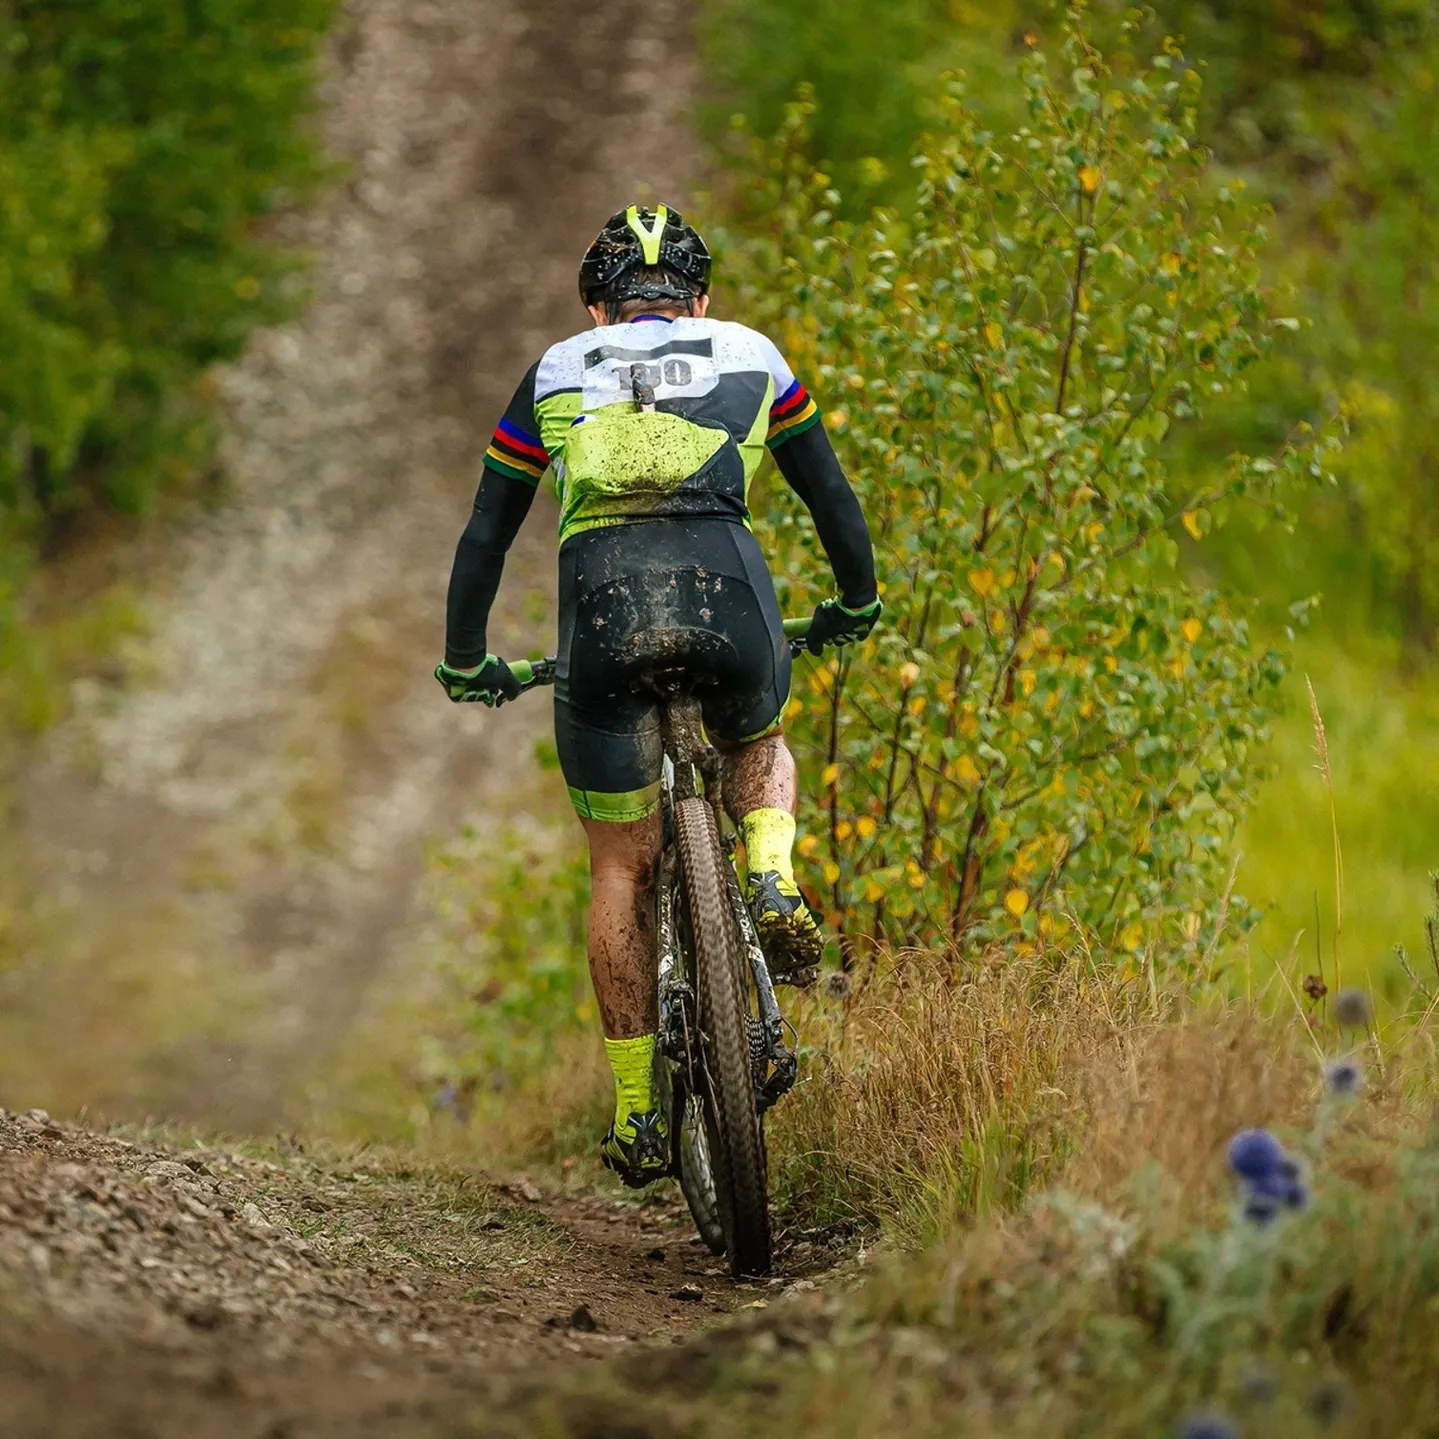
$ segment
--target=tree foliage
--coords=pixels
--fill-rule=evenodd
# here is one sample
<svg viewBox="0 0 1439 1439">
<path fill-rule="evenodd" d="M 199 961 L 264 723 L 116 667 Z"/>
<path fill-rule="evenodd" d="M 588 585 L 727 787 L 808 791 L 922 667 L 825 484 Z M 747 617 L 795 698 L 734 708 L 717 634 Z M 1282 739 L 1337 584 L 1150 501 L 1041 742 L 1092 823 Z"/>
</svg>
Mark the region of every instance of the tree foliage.
<svg viewBox="0 0 1439 1439">
<path fill-rule="evenodd" d="M 1290 442 L 1264 458 L 1234 457 L 1217 479 L 1170 474 L 1164 436 L 1173 421 L 1195 422 L 1232 390 L 1288 320 L 1270 315 L 1257 284 L 1258 232 L 1230 188 L 1210 186 L 1195 137 L 1199 76 L 1172 50 L 1111 67 L 1071 23 L 1052 62 L 1036 49 L 1017 68 L 1028 117 L 1012 134 L 989 134 L 953 85 L 940 124 L 914 160 L 922 180 L 913 216 L 880 212 L 861 225 L 835 221 L 835 195 L 790 142 L 774 156 L 737 263 L 749 281 L 737 300 L 753 318 L 772 327 L 829 407 L 828 422 L 872 521 L 884 590 L 886 621 L 858 654 L 800 671 L 789 722 L 811 778 L 805 845 L 823 879 L 822 896 L 850 945 L 873 934 L 901 941 L 1074 933 L 1134 951 L 1162 934 L 1165 954 L 1197 956 L 1222 920 L 1227 841 L 1248 799 L 1282 656 L 1252 639 L 1242 604 L 1185 584 L 1175 571 L 1178 533 L 1203 537 L 1242 499 L 1282 518 L 1286 483 L 1322 474 L 1318 449 Z M 775 536 L 795 613 L 814 596 L 795 576 L 825 573 L 810 527 L 789 510 Z M 791 142 L 803 131 L 808 106 L 796 106 L 788 123 Z"/>
<path fill-rule="evenodd" d="M 235 355 L 252 325 L 284 315 L 295 300 L 284 284 L 291 263 L 256 230 L 257 222 L 318 179 L 316 139 L 302 122 L 313 106 L 314 54 L 335 0 L 12 0 L 0 6 L 0 508 L 49 516 L 96 498 L 138 509 L 157 488 L 193 468 L 206 438 L 194 383 L 210 363 Z"/>
</svg>

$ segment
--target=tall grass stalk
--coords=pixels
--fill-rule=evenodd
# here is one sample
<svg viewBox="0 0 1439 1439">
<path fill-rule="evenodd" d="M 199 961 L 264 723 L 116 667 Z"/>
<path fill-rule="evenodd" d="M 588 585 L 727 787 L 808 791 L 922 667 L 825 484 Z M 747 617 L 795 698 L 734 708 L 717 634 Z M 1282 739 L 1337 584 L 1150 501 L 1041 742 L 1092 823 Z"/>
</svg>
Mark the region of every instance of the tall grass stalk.
<svg viewBox="0 0 1439 1439">
<path fill-rule="evenodd" d="M 1163 1015 L 1167 1003 L 1138 975 L 1073 954 L 992 950 L 972 957 L 944 949 L 882 953 L 872 979 L 840 1004 L 821 998 L 797 1022 L 814 1050 L 805 1059 L 806 1080 L 773 1115 L 772 1143 L 780 1202 L 812 1223 L 856 1223 L 883 1228 L 902 1244 L 927 1243 L 948 1232 L 961 1216 L 1009 1208 L 1053 1175 L 1068 1156 L 1089 1075 L 1123 1071 L 1129 1050 Z"/>
<path fill-rule="evenodd" d="M 1326 730 L 1312 682 L 1306 674 L 1306 685 L 1314 729 L 1317 766 L 1325 787 L 1330 813 L 1335 879 L 1336 926 L 1334 937 L 1335 993 L 1342 989 L 1343 871 L 1343 859 L 1337 819 L 1333 780 Z"/>
</svg>

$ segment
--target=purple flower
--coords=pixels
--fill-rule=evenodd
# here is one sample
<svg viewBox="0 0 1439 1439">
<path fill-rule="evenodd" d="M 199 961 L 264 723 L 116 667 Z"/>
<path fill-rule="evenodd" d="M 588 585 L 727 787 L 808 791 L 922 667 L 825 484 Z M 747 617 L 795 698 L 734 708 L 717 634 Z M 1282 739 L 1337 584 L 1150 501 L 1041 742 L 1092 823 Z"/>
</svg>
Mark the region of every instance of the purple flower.
<svg viewBox="0 0 1439 1439">
<path fill-rule="evenodd" d="M 1356 1096 L 1364 1088 L 1364 1076 L 1361 1066 L 1352 1059 L 1339 1059 L 1329 1062 L 1324 1068 L 1324 1083 L 1326 1091 L 1331 1095 L 1342 1098 L 1350 1098 Z"/>
<path fill-rule="evenodd" d="M 1232 1420 L 1221 1411 L 1201 1411 L 1187 1416 L 1176 1432 L 1176 1439 L 1238 1439 L 1238 1429 Z"/>
<path fill-rule="evenodd" d="M 1340 1026 L 1355 1028 L 1371 1026 L 1374 1018 L 1374 1008 L 1369 995 L 1364 991 L 1351 988 L 1340 989 L 1335 999 L 1334 1014 Z"/>
<path fill-rule="evenodd" d="M 1229 1165 L 1244 1185 L 1243 1217 L 1258 1225 L 1267 1224 L 1285 1209 L 1301 1209 L 1308 1201 L 1308 1194 L 1299 1165 L 1266 1129 L 1240 1131 L 1231 1141 L 1228 1153 Z"/>
<path fill-rule="evenodd" d="M 1242 1179 L 1253 1182 L 1264 1178 L 1286 1160 L 1285 1152 L 1276 1138 L 1268 1130 L 1258 1128 L 1240 1131 L 1231 1139 L 1228 1149 L 1228 1163 L 1233 1172 Z"/>
</svg>

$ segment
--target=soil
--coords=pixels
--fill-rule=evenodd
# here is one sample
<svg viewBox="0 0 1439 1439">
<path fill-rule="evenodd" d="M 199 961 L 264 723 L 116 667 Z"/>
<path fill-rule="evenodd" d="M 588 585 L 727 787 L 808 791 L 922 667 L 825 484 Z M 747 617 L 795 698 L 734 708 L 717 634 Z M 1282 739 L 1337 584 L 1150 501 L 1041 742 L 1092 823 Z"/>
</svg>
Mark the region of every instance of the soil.
<svg viewBox="0 0 1439 1439">
<path fill-rule="evenodd" d="M 284 1154 L 126 1133 L 95 1134 L 37 1111 L 0 1115 L 0 1428 L 10 1436 L 188 1436 L 426 1435 L 498 1432 L 498 1419 L 576 1389 L 576 1370 L 600 1362 L 643 1390 L 662 1381 L 684 1387 L 709 1351 L 695 1331 L 737 1318 L 754 1320 L 729 1334 L 802 1345 L 825 1320 L 813 1282 L 792 1277 L 738 1284 L 696 1240 L 684 1209 L 670 1197 L 545 1194 L 527 1177 L 496 1183 L 471 1172 L 367 1154 Z M 684 1345 L 682 1363 L 667 1357 L 674 1344 Z"/>
</svg>

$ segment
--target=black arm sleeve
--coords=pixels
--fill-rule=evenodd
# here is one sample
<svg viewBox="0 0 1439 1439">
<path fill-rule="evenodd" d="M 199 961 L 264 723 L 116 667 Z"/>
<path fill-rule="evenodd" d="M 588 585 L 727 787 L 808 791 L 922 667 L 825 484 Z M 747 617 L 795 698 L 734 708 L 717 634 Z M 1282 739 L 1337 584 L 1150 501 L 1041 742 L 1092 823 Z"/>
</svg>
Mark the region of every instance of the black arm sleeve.
<svg viewBox="0 0 1439 1439">
<path fill-rule="evenodd" d="M 489 613 L 499 586 L 505 557 L 533 501 L 537 486 L 504 474 L 486 465 L 475 497 L 472 515 L 457 547 L 448 591 L 445 663 L 454 668 L 467 669 L 482 663 L 487 653 L 486 631 Z"/>
<path fill-rule="evenodd" d="M 783 476 L 808 509 L 832 569 L 843 605 L 852 610 L 864 608 L 877 597 L 872 544 L 861 506 L 841 466 L 821 421 L 773 448 L 772 454 Z"/>
</svg>

